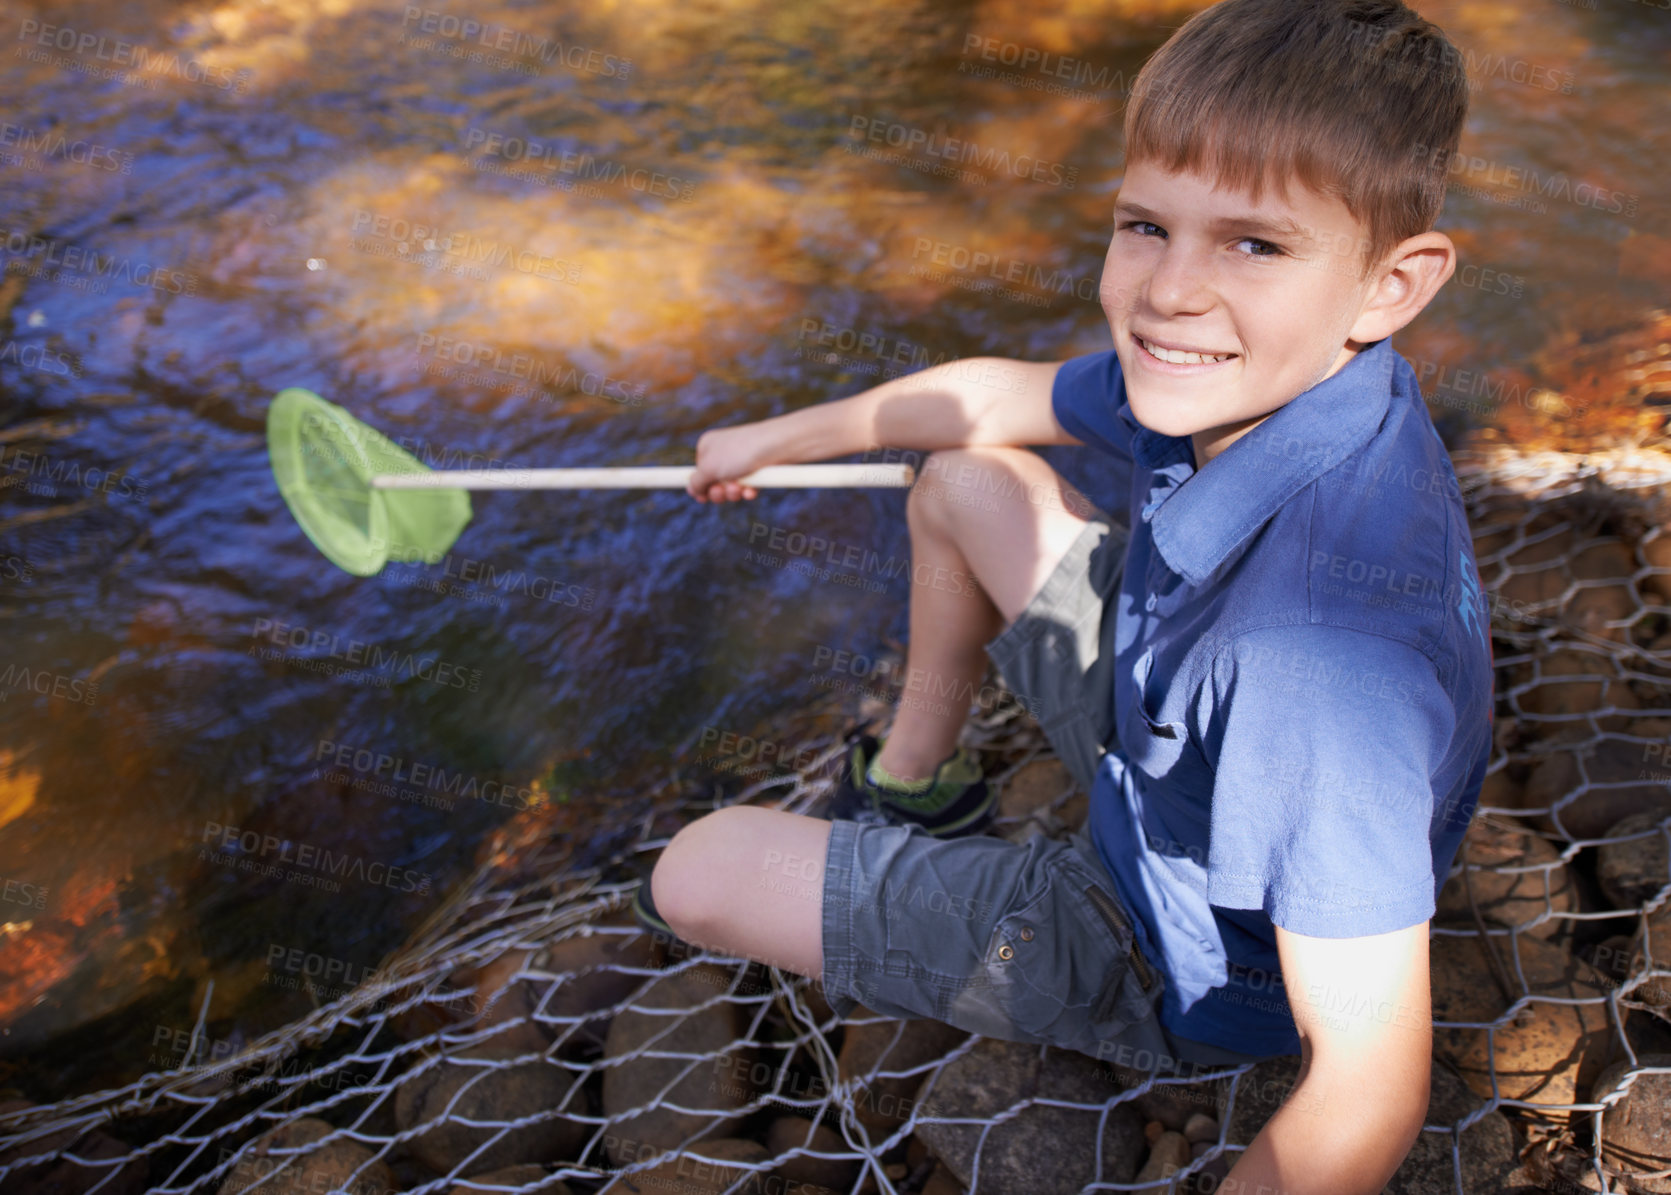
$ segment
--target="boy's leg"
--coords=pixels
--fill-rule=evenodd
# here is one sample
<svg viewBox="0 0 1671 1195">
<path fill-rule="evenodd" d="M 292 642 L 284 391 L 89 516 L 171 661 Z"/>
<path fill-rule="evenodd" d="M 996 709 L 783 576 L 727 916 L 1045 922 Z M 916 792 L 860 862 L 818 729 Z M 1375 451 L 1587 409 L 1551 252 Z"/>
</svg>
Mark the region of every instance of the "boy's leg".
<svg viewBox="0 0 1671 1195">
<path fill-rule="evenodd" d="M 985 645 L 1020 615 L 1084 528 L 1093 506 L 1040 456 L 1022 447 L 980 446 L 931 452 L 908 499 L 907 514 L 912 546 L 912 580 L 905 698 L 919 685 L 928 695 L 951 694 L 952 700 L 901 700 L 877 760 L 886 771 L 907 780 L 927 777 L 954 750 L 986 668 Z"/>
<path fill-rule="evenodd" d="M 932 452 L 907 503 L 913 558 L 907 681 L 917 677 L 932 693 L 973 694 L 985 675 L 985 645 L 1023 612 L 1085 527 L 1093 506 L 1037 454 L 1023 448 L 977 447 Z M 744 805 L 718 810 L 681 829 L 665 849 L 652 876 L 651 898 L 663 918 L 684 940 L 812 976 L 821 975 L 820 897 L 831 822 Z M 901 703 L 880 754 L 884 768 L 908 780 L 929 775 L 954 748 L 968 714 L 969 700 Z"/>
<path fill-rule="evenodd" d="M 1149 995 L 1124 978 L 1130 947 L 1129 926 L 1111 927 L 1083 891 L 1100 866 L 1073 860 L 1074 848 L 1042 839 L 1022 847 L 984 836 L 942 841 L 899 827 L 877 827 L 739 805 L 719 810 L 681 829 L 663 853 L 651 878 L 653 902 L 677 935 L 693 944 L 819 978 L 832 965 L 846 988 L 858 986 L 866 1005 L 898 1015 L 931 1015 L 999 1036 L 1033 1033 L 1063 1015 L 1076 1022 L 1095 1012 L 1107 1031 L 1129 1017 L 1132 1032 L 1153 1036 Z M 934 452 L 907 506 L 914 546 L 909 676 L 943 693 L 973 693 L 985 671 L 984 651 L 995 633 L 1013 664 L 1029 658 L 1026 644 L 1053 624 L 1066 588 L 1055 575 L 1071 547 L 1084 551 L 1094 507 L 1036 454 L 1024 449 L 985 447 Z M 913 778 L 907 747 L 921 756 L 920 775 L 928 775 L 953 748 L 969 712 L 966 700 L 935 716 L 932 702 L 901 706 L 887 741 L 899 754 L 889 771 Z M 992 955 L 996 917 L 1016 933 L 1014 952 Z M 1037 626 L 1017 627 L 1017 619 L 1044 598 L 1052 605 Z M 877 986 L 880 968 L 901 985 L 890 995 Z M 1043 931 L 1059 915 L 1074 923 L 1063 935 Z M 1077 663 L 1057 689 L 1073 697 Z M 1052 912 L 1061 902 L 1044 894 L 1061 886 L 1068 911 Z M 833 939 L 840 957 L 827 961 L 823 948 Z M 1064 1026 L 1046 1039 L 1086 1030 Z"/>
<path fill-rule="evenodd" d="M 652 874 L 655 903 L 679 937 L 725 955 L 748 958 L 819 979 L 832 1010 L 846 1018 L 861 1004 L 885 1017 L 930 1017 L 972 1032 L 1008 1040 L 1046 1042 L 1142 1070 L 1167 1056 L 1168 1044 L 1154 1012 L 1163 987 L 1152 971 L 1136 960 L 1129 914 L 1123 912 L 1099 863 L 1083 846 L 1036 835 L 1021 845 L 982 835 L 938 840 L 915 827 L 866 825 L 746 806 L 720 808 L 678 831 Z"/>
<path fill-rule="evenodd" d="M 821 917 L 824 872 L 831 821 L 754 806 L 724 807 L 681 828 L 663 851 L 650 878 L 654 905 L 681 939 L 707 949 L 751 959 L 814 978 L 822 974 Z"/>
</svg>

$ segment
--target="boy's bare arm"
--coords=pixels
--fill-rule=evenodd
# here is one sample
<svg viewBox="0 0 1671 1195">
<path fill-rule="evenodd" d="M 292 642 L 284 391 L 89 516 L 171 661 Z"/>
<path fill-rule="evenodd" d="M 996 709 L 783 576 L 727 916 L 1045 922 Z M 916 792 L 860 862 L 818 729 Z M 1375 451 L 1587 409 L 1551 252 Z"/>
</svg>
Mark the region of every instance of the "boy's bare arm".
<svg viewBox="0 0 1671 1195">
<path fill-rule="evenodd" d="M 696 499 L 721 501 L 755 497 L 754 488 L 739 485 L 735 479 L 767 465 L 823 460 L 885 446 L 920 451 L 981 444 L 998 445 L 1079 444 L 1056 420 L 1052 407 L 1052 389 L 1060 362 L 1036 363 L 986 357 L 949 362 L 885 383 L 845 399 L 823 403 L 763 421 L 707 431 L 696 442 L 696 469 L 687 488 Z"/>
<path fill-rule="evenodd" d="M 1403 930 L 1352 939 L 1307 938 L 1276 927 L 1276 940 L 1287 994 L 1302 1044 L 1301 1075 L 1286 1100 L 1243 1153 L 1219 1189 L 1227 1195 L 1271 1195 L 1372 1195 L 1381 1192 L 1422 1131 L 1429 1099 L 1432 1040 L 1428 958 L 1429 922 Z"/>
</svg>

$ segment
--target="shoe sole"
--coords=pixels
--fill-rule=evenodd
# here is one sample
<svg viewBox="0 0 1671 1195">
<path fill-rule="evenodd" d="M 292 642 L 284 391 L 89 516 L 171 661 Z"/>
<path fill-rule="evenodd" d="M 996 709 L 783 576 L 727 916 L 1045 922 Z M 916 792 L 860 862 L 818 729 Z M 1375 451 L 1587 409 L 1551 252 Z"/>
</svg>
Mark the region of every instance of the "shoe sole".
<svg viewBox="0 0 1671 1195">
<path fill-rule="evenodd" d="M 971 832 L 977 828 L 982 828 L 993 819 L 997 803 L 996 794 L 989 790 L 988 798 L 968 814 L 951 822 L 932 828 L 924 826 L 925 831 L 936 837 L 949 837 L 965 831 Z"/>
<path fill-rule="evenodd" d="M 671 940 L 679 940 L 678 936 L 664 920 L 655 912 L 646 895 L 650 881 L 646 878 L 634 893 L 631 908 L 635 918 L 647 932 L 667 935 Z"/>
<path fill-rule="evenodd" d="M 898 807 L 883 800 L 880 811 L 874 805 L 865 811 L 887 825 L 916 826 L 932 837 L 952 837 L 982 829 L 994 819 L 998 803 L 997 794 L 989 789 L 986 799 L 973 809 L 956 819 L 936 825 L 931 825 L 898 810 Z M 831 817 L 827 808 L 826 817 Z"/>
</svg>

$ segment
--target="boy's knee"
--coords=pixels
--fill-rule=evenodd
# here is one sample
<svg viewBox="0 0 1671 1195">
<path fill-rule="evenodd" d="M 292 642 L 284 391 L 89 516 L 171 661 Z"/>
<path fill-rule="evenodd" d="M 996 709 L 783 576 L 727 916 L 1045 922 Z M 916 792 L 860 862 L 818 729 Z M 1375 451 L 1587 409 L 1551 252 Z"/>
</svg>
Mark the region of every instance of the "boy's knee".
<svg viewBox="0 0 1671 1195">
<path fill-rule="evenodd" d="M 962 491 L 977 487 L 982 476 L 990 478 L 998 465 L 991 457 L 965 447 L 937 449 L 929 453 L 923 463 L 917 484 L 908 492 L 907 515 L 918 522 L 926 518 L 931 519 L 963 509 L 964 503 L 958 501 Z"/>
<path fill-rule="evenodd" d="M 739 809 L 726 807 L 697 819 L 676 832 L 656 862 L 650 877 L 652 897 L 657 910 L 679 936 L 694 943 L 723 910 L 715 908 L 715 893 L 723 888 L 713 882 L 717 845 L 735 828 L 728 828 Z"/>
<path fill-rule="evenodd" d="M 944 486 L 968 485 L 973 482 L 983 469 L 990 470 L 995 467 L 991 449 L 961 446 L 934 450 L 925 458 L 921 472 L 924 480 Z"/>
</svg>

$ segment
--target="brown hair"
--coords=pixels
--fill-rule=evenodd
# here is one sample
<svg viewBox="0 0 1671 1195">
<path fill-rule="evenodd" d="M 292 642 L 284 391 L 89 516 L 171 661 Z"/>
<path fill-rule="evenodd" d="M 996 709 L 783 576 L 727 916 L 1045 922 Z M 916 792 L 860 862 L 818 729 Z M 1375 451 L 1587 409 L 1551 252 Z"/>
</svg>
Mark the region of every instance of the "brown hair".
<svg viewBox="0 0 1671 1195">
<path fill-rule="evenodd" d="M 1467 82 L 1462 56 L 1439 29 L 1397 0 L 1225 0 L 1193 16 L 1146 62 L 1135 82 L 1124 123 L 1127 165 L 1148 158 L 1168 170 L 1211 174 L 1220 186 L 1250 191 L 1256 203 L 1267 183 L 1285 195 L 1292 178 L 1321 194 L 1336 197 L 1367 227 L 1359 266 L 1363 277 L 1400 241 L 1432 228 L 1443 204 L 1448 168 L 1458 146 L 1467 110 Z"/>
</svg>

